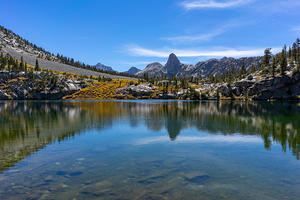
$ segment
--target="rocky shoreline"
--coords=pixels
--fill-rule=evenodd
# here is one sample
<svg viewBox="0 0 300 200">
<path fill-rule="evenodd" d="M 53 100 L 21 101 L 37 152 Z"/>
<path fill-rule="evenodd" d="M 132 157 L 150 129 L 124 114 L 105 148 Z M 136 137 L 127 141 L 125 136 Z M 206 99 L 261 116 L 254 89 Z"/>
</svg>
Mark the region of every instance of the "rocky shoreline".
<svg viewBox="0 0 300 200">
<path fill-rule="evenodd" d="M 181 89 L 176 92 L 162 92 L 151 86 L 151 84 L 144 84 L 135 86 L 131 86 L 123 88 L 118 92 L 118 94 L 127 96 L 130 95 L 137 99 L 141 97 L 148 97 L 151 99 L 170 99 L 193 100 L 293 100 L 300 101 L 300 71 L 291 75 L 286 75 L 274 77 L 266 77 L 256 76 L 250 75 L 244 79 L 238 81 L 231 84 L 204 84 L 197 89 L 193 89 L 192 87 L 185 89 Z M 153 94 L 157 94 L 154 97 Z"/>
<path fill-rule="evenodd" d="M 246 78 L 236 82 L 233 84 L 225 84 L 219 87 L 217 91 L 224 97 L 234 98 L 238 98 L 243 97 L 248 99 L 259 100 L 299 100 L 300 90 L 300 73 L 298 72 L 290 76 L 286 75 L 275 77 L 267 77 L 257 81 L 257 77 L 251 75 Z"/>
<path fill-rule="evenodd" d="M 0 72 L 0 100 L 57 100 L 61 99 L 65 96 L 71 94 L 80 90 L 88 86 L 85 82 L 77 80 L 69 79 L 62 75 L 55 74 L 46 72 L 27 72 L 29 73 L 21 72 Z"/>
<path fill-rule="evenodd" d="M 107 95 L 105 99 L 167 99 L 190 100 L 291 100 L 300 101 L 300 71 L 296 73 L 274 77 L 262 77 L 259 75 L 252 74 L 243 79 L 230 84 L 215 83 L 194 85 L 192 84 L 187 87 L 174 89 L 170 86 L 162 87 L 155 86 L 148 82 L 144 82 L 123 86 L 117 88 L 113 97 Z M 88 89 L 93 93 L 95 90 L 92 83 L 88 85 L 88 80 L 83 80 L 67 77 L 65 75 L 46 72 L 0 72 L 0 100 L 60 100 L 69 95 Z M 163 84 L 167 85 L 173 81 L 160 81 L 159 84 Z M 93 96 L 86 95 L 86 99 L 100 99 Z M 106 86 L 100 86 L 100 88 Z"/>
</svg>

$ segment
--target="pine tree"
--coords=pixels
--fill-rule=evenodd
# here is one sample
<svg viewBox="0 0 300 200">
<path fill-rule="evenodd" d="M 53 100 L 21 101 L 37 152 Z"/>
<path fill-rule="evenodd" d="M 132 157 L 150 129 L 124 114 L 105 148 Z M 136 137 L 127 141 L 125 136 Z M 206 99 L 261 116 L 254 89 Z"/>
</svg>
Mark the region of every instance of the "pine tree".
<svg viewBox="0 0 300 200">
<path fill-rule="evenodd" d="M 27 65 L 28 64 L 24 63 L 24 69 L 26 75 L 27 73 Z"/>
<path fill-rule="evenodd" d="M 297 61 L 297 44 L 296 43 L 297 42 L 293 43 L 292 50 L 292 59 L 295 61 Z"/>
<path fill-rule="evenodd" d="M 148 82 L 149 78 L 148 73 L 145 73 L 144 75 L 144 79 Z"/>
<path fill-rule="evenodd" d="M 298 70 L 300 70 L 300 41 L 299 37 L 296 41 L 296 54 L 295 52 L 296 56 L 295 54 L 296 59 L 295 60 L 298 66 Z"/>
<path fill-rule="evenodd" d="M 256 70 L 256 66 L 253 64 L 252 63 L 251 69 L 251 73 L 254 73 Z"/>
<path fill-rule="evenodd" d="M 287 68 L 287 56 L 286 47 L 285 45 L 281 53 L 280 68 L 281 66 L 281 75 L 284 75 Z"/>
<path fill-rule="evenodd" d="M 270 61 L 272 57 L 271 48 L 266 48 L 264 53 L 265 53 L 263 58 L 263 62 L 264 66 L 269 66 L 270 65 Z"/>
<path fill-rule="evenodd" d="M 291 59 L 292 57 L 292 51 L 291 47 L 289 47 L 288 54 L 288 58 Z"/>
<path fill-rule="evenodd" d="M 13 65 L 12 70 L 14 72 L 18 72 L 19 70 L 19 66 L 17 62 L 15 61 L 13 61 Z"/>
<path fill-rule="evenodd" d="M 0 54 L 0 70 L 4 70 L 5 66 L 4 63 L 4 59 L 2 51 Z"/>
<path fill-rule="evenodd" d="M 36 59 L 35 71 L 40 71 L 38 59 Z"/>
<path fill-rule="evenodd" d="M 276 65 L 277 61 L 275 56 L 273 57 L 272 66 L 272 76 L 275 77 Z"/>
<path fill-rule="evenodd" d="M 244 76 L 247 72 L 246 67 L 244 62 L 243 61 L 240 71 L 240 76 L 243 77 L 244 77 Z"/>
<path fill-rule="evenodd" d="M 20 62 L 19 65 L 18 71 L 24 71 L 23 66 L 23 62 Z"/>
<path fill-rule="evenodd" d="M 297 69 L 300 70 L 300 49 L 297 54 L 297 58 L 296 61 L 297 65 Z"/>
</svg>

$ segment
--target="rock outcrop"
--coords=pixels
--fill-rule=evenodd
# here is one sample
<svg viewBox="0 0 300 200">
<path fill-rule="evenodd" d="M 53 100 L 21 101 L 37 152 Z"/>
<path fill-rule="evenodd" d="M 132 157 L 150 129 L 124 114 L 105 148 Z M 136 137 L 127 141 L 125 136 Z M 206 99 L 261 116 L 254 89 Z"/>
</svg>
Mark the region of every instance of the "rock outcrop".
<svg viewBox="0 0 300 200">
<path fill-rule="evenodd" d="M 128 96 L 132 97 L 136 99 L 172 99 L 191 100 L 199 100 L 200 98 L 200 93 L 192 90 L 191 88 L 183 89 L 181 89 L 177 91 L 172 91 L 160 90 L 159 87 L 154 86 L 150 84 L 143 84 L 139 85 L 133 85 L 125 87 L 124 87 L 117 92 L 118 95 L 127 96 L 128 98 Z"/>
<path fill-rule="evenodd" d="M 287 76 L 287 75 L 269 78 L 265 78 L 261 80 L 256 80 L 252 76 L 234 83 L 235 84 L 229 85 L 231 84 L 219 86 L 217 90 L 222 96 L 227 97 L 244 97 L 251 98 L 255 100 L 267 100 L 271 99 L 284 100 L 288 100 L 297 99 L 300 94 L 300 72 L 296 72 L 291 76 Z"/>
<path fill-rule="evenodd" d="M 82 89 L 87 87 L 86 83 L 77 80 L 67 79 L 62 76 L 58 75 L 50 75 L 44 72 L 34 72 L 25 74 L 24 72 L 17 73 L 11 72 L 0 72 L 0 100 L 58 100 L 67 95 L 69 95 Z"/>
<path fill-rule="evenodd" d="M 138 86 L 132 85 L 128 87 L 126 87 L 122 88 L 120 91 L 116 92 L 121 95 L 132 95 L 134 97 L 139 97 L 148 96 L 152 95 L 156 91 L 149 86 L 150 85 L 143 84 L 141 85 L 136 85 Z"/>
</svg>

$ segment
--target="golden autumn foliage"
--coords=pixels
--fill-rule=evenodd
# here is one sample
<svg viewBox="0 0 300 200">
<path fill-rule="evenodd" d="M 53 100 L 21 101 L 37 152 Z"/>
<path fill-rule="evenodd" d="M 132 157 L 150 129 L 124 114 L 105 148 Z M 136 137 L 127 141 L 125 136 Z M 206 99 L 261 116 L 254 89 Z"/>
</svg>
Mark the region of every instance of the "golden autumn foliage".
<svg viewBox="0 0 300 200">
<path fill-rule="evenodd" d="M 117 91 L 122 88 L 131 84 L 135 84 L 138 82 L 136 81 L 129 80 L 123 79 L 113 79 L 112 81 L 108 82 L 93 82 L 90 86 L 79 91 L 71 95 L 67 96 L 66 95 L 63 99 L 74 99 L 78 100 L 87 99 L 99 99 L 97 100 L 104 99 L 134 99 L 134 97 L 130 95 L 125 96 L 117 94 Z"/>
</svg>

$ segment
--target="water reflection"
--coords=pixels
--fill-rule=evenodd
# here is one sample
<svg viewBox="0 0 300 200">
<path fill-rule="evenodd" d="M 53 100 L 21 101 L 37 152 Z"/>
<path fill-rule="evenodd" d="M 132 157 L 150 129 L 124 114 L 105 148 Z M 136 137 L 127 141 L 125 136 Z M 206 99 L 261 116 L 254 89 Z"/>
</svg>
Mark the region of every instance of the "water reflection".
<svg viewBox="0 0 300 200">
<path fill-rule="evenodd" d="M 152 138 L 152 142 L 174 141 L 197 142 L 208 142 L 208 140 L 218 140 L 222 141 L 231 140 L 235 140 L 235 142 L 250 141 L 257 141 L 257 139 L 250 136 L 260 136 L 264 142 L 265 148 L 270 150 L 273 142 L 281 144 L 283 151 L 291 150 L 297 159 L 299 159 L 300 145 L 300 107 L 296 104 L 264 103 L 218 102 L 158 102 L 154 101 L 144 102 L 126 102 L 116 101 L 84 102 L 0 102 L 0 171 L 12 166 L 31 154 L 42 149 L 47 145 L 57 141 L 65 140 L 78 134 L 84 133 L 84 130 L 94 128 L 100 131 L 104 128 L 110 127 L 122 120 L 129 120 L 131 127 L 136 127 L 142 123 L 150 130 L 155 132 L 166 130 L 169 134 L 168 138 Z M 191 137 L 187 137 L 176 140 L 182 130 L 190 128 L 195 128 L 199 131 L 205 131 L 211 135 L 207 137 L 196 137 L 197 133 Z M 248 137 L 231 137 L 235 134 L 240 134 Z M 140 141 L 140 144 L 144 144 L 149 143 L 149 140 Z"/>
</svg>

